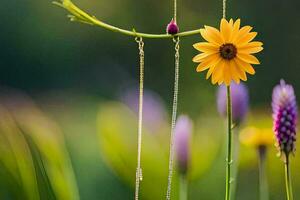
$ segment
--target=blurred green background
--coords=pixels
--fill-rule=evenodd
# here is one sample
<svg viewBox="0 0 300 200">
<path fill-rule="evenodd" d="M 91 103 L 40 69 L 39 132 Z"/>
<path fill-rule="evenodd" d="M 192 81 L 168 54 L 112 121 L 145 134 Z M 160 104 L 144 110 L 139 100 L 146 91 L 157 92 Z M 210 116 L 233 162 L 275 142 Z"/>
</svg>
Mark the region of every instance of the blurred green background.
<svg viewBox="0 0 300 200">
<path fill-rule="evenodd" d="M 1 199 L 81 199 L 85 200 L 100 199 L 106 200 L 133 199 L 136 150 L 137 119 L 134 107 L 121 102 L 124 95 L 129 94 L 137 98 L 136 93 L 125 93 L 138 86 L 138 51 L 135 39 L 87 25 L 68 22 L 65 11 L 51 4 L 51 1 L 11 0 L 1 2 L 0 60 L 1 112 L 0 128 L 2 141 L 1 146 L 0 194 Z M 242 25 L 252 25 L 259 34 L 257 39 L 264 42 L 264 51 L 259 56 L 262 64 L 256 67 L 256 76 L 250 76 L 246 84 L 249 88 L 252 111 L 247 124 L 261 126 L 259 115 L 264 121 L 263 126 L 272 128 L 270 104 L 272 88 L 282 78 L 295 86 L 296 95 L 300 89 L 300 60 L 298 49 L 300 42 L 299 12 L 300 2 L 295 0 L 288 1 L 276 0 L 228 0 L 228 16 L 242 19 Z M 196 73 L 192 58 L 196 53 L 191 45 L 201 39 L 198 35 L 181 39 L 181 61 L 179 103 L 179 114 L 188 114 L 194 121 L 192 166 L 190 174 L 190 199 L 200 199 L 211 200 L 222 199 L 224 194 L 225 158 L 222 148 L 225 129 L 225 125 L 217 113 L 215 103 L 216 86 L 212 86 L 205 78 L 205 74 Z M 166 184 L 169 127 L 174 74 L 173 59 L 173 42 L 169 40 L 153 40 L 145 39 L 145 86 L 153 96 L 162 118 L 145 128 L 143 159 L 145 171 L 141 190 L 143 199 L 164 199 Z M 104 21 L 123 28 L 152 33 L 163 33 L 172 15 L 172 1 L 132 0 L 119 0 L 101 1 L 73 0 L 78 6 Z M 187 0 L 183 1 L 178 0 L 178 21 L 181 30 L 200 28 L 205 24 L 217 26 L 221 17 L 222 1 Z M 258 199 L 258 187 L 257 164 L 254 150 L 242 147 L 237 192 L 237 199 L 249 200 Z M 283 174 L 283 163 L 277 158 L 275 148 L 271 147 L 268 163 L 270 194 L 272 200 L 284 199 Z M 295 198 L 300 198 L 300 156 L 297 152 L 292 164 Z M 177 184 L 175 178 L 173 194 L 175 199 Z M 158 123 L 157 129 L 148 128 Z"/>
</svg>

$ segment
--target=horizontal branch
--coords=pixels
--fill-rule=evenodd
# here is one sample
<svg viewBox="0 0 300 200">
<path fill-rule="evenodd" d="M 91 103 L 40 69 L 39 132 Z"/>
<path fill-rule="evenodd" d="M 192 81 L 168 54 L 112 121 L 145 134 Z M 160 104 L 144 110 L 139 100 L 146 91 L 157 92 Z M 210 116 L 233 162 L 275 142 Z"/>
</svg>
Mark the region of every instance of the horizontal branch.
<svg viewBox="0 0 300 200">
<path fill-rule="evenodd" d="M 96 25 L 114 32 L 116 32 L 124 34 L 128 36 L 139 37 L 147 38 L 160 39 L 166 38 L 181 37 L 193 35 L 198 34 L 200 33 L 200 29 L 182 32 L 179 33 L 175 35 L 165 34 L 153 34 L 137 32 L 136 32 L 134 28 L 132 31 L 120 28 L 103 22 L 99 20 L 94 16 L 92 16 L 88 14 L 79 8 L 70 0 L 61 0 L 61 2 L 53 2 L 54 4 L 59 6 L 65 9 L 69 12 L 70 12 L 70 15 L 68 15 L 71 21 L 76 21 L 92 25 Z"/>
</svg>

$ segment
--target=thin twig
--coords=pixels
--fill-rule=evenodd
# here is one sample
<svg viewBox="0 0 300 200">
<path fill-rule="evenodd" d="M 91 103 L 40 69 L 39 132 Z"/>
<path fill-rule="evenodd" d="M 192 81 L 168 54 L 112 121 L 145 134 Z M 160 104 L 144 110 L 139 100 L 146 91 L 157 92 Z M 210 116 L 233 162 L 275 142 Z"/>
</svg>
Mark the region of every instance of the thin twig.
<svg viewBox="0 0 300 200">
<path fill-rule="evenodd" d="M 200 34 L 200 28 L 194 30 L 181 32 L 175 35 L 165 34 L 151 34 L 147 33 L 137 32 L 133 29 L 132 31 L 120 28 L 106 23 L 99 20 L 94 16 L 92 16 L 88 14 L 79 8 L 70 0 L 62 0 L 60 4 L 60 2 L 53 2 L 54 4 L 59 6 L 65 9 L 72 14 L 67 16 L 72 20 L 70 21 L 76 21 L 81 22 L 86 24 L 98 26 L 111 31 L 123 34 L 128 36 L 137 37 L 156 39 L 161 39 L 177 37 L 182 37 Z"/>
</svg>

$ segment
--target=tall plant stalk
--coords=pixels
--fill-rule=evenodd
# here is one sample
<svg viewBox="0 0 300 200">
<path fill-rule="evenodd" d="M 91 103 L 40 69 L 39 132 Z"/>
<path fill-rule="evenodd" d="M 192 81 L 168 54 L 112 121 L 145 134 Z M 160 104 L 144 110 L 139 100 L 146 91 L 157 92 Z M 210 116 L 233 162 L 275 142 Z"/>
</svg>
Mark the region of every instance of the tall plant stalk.
<svg viewBox="0 0 300 200">
<path fill-rule="evenodd" d="M 235 165 L 233 165 L 232 170 L 233 177 L 233 181 L 231 189 L 231 195 L 234 199 L 236 196 L 237 185 L 238 173 L 238 168 L 239 152 L 240 146 L 239 135 L 239 131 L 238 127 L 235 127 L 234 131 L 233 129 L 233 145 L 234 143 L 233 152 L 233 158 L 235 162 Z"/>
<path fill-rule="evenodd" d="M 259 188 L 260 200 L 268 200 L 269 198 L 268 188 L 268 184 L 266 170 L 266 147 L 264 146 L 260 146 L 262 147 L 258 147 L 259 166 Z"/>
<path fill-rule="evenodd" d="M 232 160 L 232 110 L 231 97 L 231 93 L 230 86 L 227 86 L 227 123 L 228 133 L 227 138 L 228 136 L 227 143 L 227 153 L 226 164 L 227 162 L 226 169 L 226 185 L 225 200 L 230 200 L 231 190 L 231 166 L 233 161 Z"/>
<path fill-rule="evenodd" d="M 179 179 L 180 179 L 179 181 L 180 187 L 179 200 L 187 200 L 188 198 L 188 183 L 186 175 L 180 175 Z"/>
<path fill-rule="evenodd" d="M 290 169 L 289 156 L 287 152 L 286 154 L 285 171 L 285 178 L 286 190 L 287 200 L 293 200 L 293 196 L 292 187 L 291 178 Z"/>
</svg>

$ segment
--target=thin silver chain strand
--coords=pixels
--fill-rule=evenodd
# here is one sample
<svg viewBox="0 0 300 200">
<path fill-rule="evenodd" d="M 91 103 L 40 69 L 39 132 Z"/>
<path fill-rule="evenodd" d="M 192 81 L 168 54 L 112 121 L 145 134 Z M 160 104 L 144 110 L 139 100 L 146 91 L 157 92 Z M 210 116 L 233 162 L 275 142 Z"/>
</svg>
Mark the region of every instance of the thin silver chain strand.
<svg viewBox="0 0 300 200">
<path fill-rule="evenodd" d="M 169 200 L 170 200 L 171 196 L 172 178 L 173 174 L 173 170 L 174 150 L 174 131 L 176 120 L 177 114 L 177 110 L 179 86 L 179 61 L 180 55 L 179 53 L 180 47 L 179 45 L 180 41 L 179 37 L 175 38 L 173 40 L 175 44 L 175 72 L 174 91 L 173 103 L 172 112 L 171 133 L 170 140 L 169 165 L 169 169 L 168 182 L 166 199 Z"/>
<path fill-rule="evenodd" d="M 225 20 L 226 16 L 226 0 L 223 0 L 223 17 Z"/>
<path fill-rule="evenodd" d="M 140 60 L 140 71 L 139 90 L 139 105 L 138 124 L 138 142 L 137 161 L 136 175 L 135 194 L 135 200 L 138 200 L 139 198 L 139 193 L 140 181 L 142 181 L 142 177 L 141 158 L 142 138 L 142 132 L 143 112 L 143 103 L 144 83 L 144 43 L 142 39 L 143 38 L 135 38 L 135 40 L 138 44 Z"/>
<path fill-rule="evenodd" d="M 174 0 L 174 20 L 177 24 L 177 0 Z"/>
</svg>

